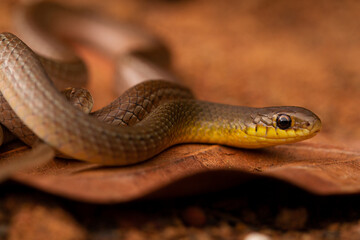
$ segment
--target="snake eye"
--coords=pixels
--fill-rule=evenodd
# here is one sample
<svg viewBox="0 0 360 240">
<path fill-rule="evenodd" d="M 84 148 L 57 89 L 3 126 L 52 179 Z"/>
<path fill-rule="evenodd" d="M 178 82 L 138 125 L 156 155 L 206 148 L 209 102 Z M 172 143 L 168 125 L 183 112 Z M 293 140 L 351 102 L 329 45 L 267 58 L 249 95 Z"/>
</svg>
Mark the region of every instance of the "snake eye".
<svg viewBox="0 0 360 240">
<path fill-rule="evenodd" d="M 282 114 L 278 116 L 276 121 L 277 127 L 283 130 L 288 129 L 291 125 L 291 117 L 285 114 Z"/>
</svg>

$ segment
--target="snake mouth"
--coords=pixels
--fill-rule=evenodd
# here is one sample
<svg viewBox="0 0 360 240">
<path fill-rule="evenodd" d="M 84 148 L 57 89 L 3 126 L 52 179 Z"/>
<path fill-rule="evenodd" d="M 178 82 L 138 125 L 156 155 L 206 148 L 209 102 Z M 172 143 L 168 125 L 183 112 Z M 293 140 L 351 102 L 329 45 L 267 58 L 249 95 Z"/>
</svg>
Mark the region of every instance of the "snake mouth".
<svg viewBox="0 0 360 240">
<path fill-rule="evenodd" d="M 261 142 L 265 144 L 268 143 L 271 145 L 274 145 L 274 143 L 281 144 L 295 142 L 304 140 L 312 137 L 316 135 L 321 129 L 321 121 L 313 121 L 309 127 L 298 128 L 296 127 L 285 130 L 273 127 L 269 127 L 261 125 L 257 125 L 253 127 L 248 127 L 244 131 L 248 138 L 256 140 L 257 142 Z"/>
<path fill-rule="evenodd" d="M 314 121 L 313 125 L 310 131 L 311 134 L 314 135 L 321 131 L 322 125 L 321 120 L 318 118 L 317 117 Z"/>
</svg>

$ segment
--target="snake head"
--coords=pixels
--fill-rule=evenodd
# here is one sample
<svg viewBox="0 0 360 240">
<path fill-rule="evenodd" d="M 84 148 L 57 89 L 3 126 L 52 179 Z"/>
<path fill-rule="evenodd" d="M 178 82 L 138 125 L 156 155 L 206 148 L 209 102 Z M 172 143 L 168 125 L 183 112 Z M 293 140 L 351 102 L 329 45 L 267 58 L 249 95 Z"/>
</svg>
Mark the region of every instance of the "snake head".
<svg viewBox="0 0 360 240">
<path fill-rule="evenodd" d="M 320 131 L 321 127 L 321 121 L 318 116 L 306 108 L 290 106 L 292 107 L 281 106 L 283 107 L 269 107 L 258 109 L 251 114 L 249 124 L 246 125 L 244 130 L 250 143 L 248 147 L 262 147 L 280 144 L 291 143 L 296 142 L 310 138 Z M 257 144 L 252 144 L 253 142 Z"/>
</svg>

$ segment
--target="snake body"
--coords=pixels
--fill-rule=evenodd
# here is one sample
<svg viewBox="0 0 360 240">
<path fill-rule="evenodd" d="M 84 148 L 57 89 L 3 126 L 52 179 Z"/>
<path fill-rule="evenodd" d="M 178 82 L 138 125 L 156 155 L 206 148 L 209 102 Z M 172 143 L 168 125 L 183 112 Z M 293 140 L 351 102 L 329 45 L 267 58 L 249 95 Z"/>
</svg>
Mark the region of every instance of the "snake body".
<svg viewBox="0 0 360 240">
<path fill-rule="evenodd" d="M 49 75 L 44 68 L 44 61 L 51 65 L 58 62 L 47 58 L 39 58 L 29 47 L 13 34 L 3 32 L 0 36 L 0 121 L 21 138 L 28 139 L 29 145 L 37 137 L 62 153 L 76 159 L 107 165 L 124 165 L 138 163 L 154 156 L 170 146 L 181 143 L 212 143 L 244 148 L 258 148 L 300 141 L 314 136 L 321 129 L 321 121 L 315 114 L 305 108 L 297 107 L 277 107 L 255 108 L 227 105 L 196 100 L 188 89 L 178 84 L 156 80 L 141 83 L 130 89 L 108 106 L 94 113 L 89 116 L 75 108 L 61 96 L 51 81 Z M 281 119 L 287 117 L 288 126 L 283 127 Z M 33 137 L 26 137 L 34 133 Z"/>
</svg>

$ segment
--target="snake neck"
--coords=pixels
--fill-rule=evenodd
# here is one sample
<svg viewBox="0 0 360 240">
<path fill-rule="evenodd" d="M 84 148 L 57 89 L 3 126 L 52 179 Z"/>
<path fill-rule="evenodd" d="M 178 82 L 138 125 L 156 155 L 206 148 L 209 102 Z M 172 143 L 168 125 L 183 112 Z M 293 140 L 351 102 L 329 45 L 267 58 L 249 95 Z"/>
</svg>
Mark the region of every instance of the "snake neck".
<svg viewBox="0 0 360 240">
<path fill-rule="evenodd" d="M 132 128 L 140 128 L 136 131 L 151 132 L 156 135 L 154 138 L 166 138 L 160 140 L 165 144 L 160 148 L 165 148 L 171 145 L 186 142 L 209 143 L 215 143 L 228 145 L 232 146 L 239 145 L 234 138 L 234 133 L 241 134 L 246 134 L 246 128 L 252 120 L 251 113 L 251 108 L 246 107 L 232 106 L 195 100 L 178 100 L 164 103 L 157 108 L 146 118 Z"/>
</svg>

